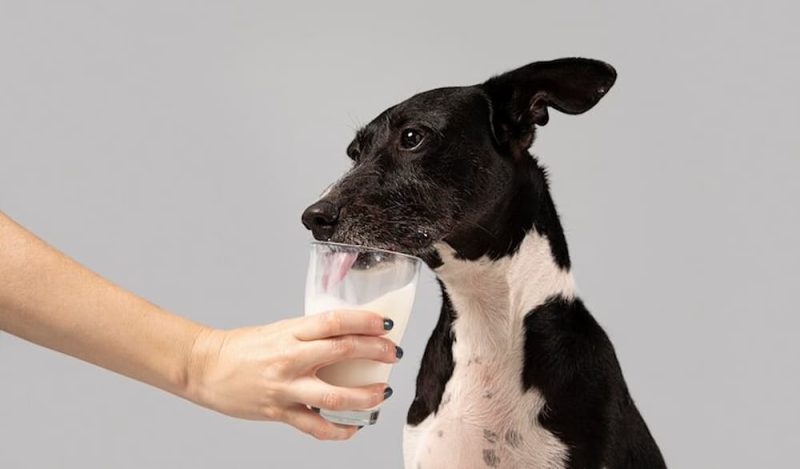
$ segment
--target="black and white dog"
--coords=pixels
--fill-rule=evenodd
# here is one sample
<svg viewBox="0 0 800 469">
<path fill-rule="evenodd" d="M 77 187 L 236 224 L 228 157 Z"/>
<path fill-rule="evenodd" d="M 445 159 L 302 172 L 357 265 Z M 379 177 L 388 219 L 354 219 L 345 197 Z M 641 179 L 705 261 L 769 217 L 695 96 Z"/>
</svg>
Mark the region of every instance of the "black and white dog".
<svg viewBox="0 0 800 469">
<path fill-rule="evenodd" d="M 592 108 L 613 86 L 617 72 L 608 64 L 590 59 L 568 58 L 531 64 L 493 78 L 480 85 L 437 89 L 422 93 L 386 110 L 356 134 L 346 151 L 354 166 L 303 214 L 303 223 L 320 239 L 377 247 L 419 255 L 436 272 L 441 285 L 444 306 L 425 350 L 417 380 L 416 397 L 408 413 L 403 443 L 406 469 L 477 468 L 665 468 L 660 452 L 630 395 L 609 339 L 577 296 L 564 234 L 548 188 L 547 174 L 529 152 L 538 126 L 546 125 L 550 108 L 569 114 L 580 114 Z"/>
</svg>

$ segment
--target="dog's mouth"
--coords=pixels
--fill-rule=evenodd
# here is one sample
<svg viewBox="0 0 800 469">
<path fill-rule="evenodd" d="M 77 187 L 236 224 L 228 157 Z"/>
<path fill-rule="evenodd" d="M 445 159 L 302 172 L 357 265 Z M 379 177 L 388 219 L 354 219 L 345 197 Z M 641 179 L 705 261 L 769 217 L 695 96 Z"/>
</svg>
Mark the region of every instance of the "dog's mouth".
<svg viewBox="0 0 800 469">
<path fill-rule="evenodd" d="M 363 250 L 361 246 L 331 244 L 323 262 L 323 283 L 326 288 L 336 285 L 352 271 L 365 271 L 391 267 L 394 261 L 400 256 L 409 256 L 407 254 L 382 250 Z"/>
<path fill-rule="evenodd" d="M 334 249 L 326 255 L 323 262 L 323 277 L 322 281 L 323 285 L 326 289 L 339 283 L 349 272 L 358 259 L 359 253 L 356 251 Z"/>
<path fill-rule="evenodd" d="M 349 268 L 358 269 L 367 269 L 381 260 L 375 258 L 393 253 L 418 257 L 427 263 L 428 259 L 437 255 L 436 246 L 449 232 L 452 216 L 442 211 L 434 213 L 412 210 L 415 204 L 399 203 L 389 207 L 361 204 L 343 204 L 332 232 L 328 233 L 321 231 L 314 233 L 318 239 L 330 242 L 378 250 L 379 255 L 373 254 L 365 254 L 349 260 L 350 264 Z"/>
<path fill-rule="evenodd" d="M 368 270 L 376 267 L 377 265 L 390 263 L 398 258 L 407 256 L 416 257 L 414 254 L 391 250 L 381 247 L 361 245 L 339 244 L 334 242 L 330 246 L 326 261 L 332 270 L 342 271 L 345 272 L 351 270 Z"/>
<path fill-rule="evenodd" d="M 341 248 L 334 246 L 328 254 L 326 260 L 326 271 L 331 272 L 332 276 L 342 277 L 351 270 L 367 270 L 381 262 L 383 256 L 379 253 L 368 251 L 359 251 L 356 247 L 342 246 Z"/>
<path fill-rule="evenodd" d="M 423 258 L 435 251 L 434 245 L 436 240 L 426 239 L 424 243 L 419 243 L 415 242 L 409 243 L 398 240 L 371 239 L 363 236 L 334 236 L 329 241 L 333 243 L 340 243 L 344 245 L 355 246 L 362 248 L 376 250 L 374 251 L 361 251 L 353 263 L 352 267 L 356 269 L 366 269 L 377 263 L 385 262 L 387 257 L 396 256 L 409 256 Z"/>
</svg>

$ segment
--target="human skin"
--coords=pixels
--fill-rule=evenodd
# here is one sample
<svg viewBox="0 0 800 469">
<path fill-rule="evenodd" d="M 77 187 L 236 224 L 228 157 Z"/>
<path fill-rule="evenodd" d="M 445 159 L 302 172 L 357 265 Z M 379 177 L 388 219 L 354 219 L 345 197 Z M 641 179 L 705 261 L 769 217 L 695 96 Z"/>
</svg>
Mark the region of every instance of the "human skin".
<svg viewBox="0 0 800 469">
<path fill-rule="evenodd" d="M 306 405 L 335 410 L 370 408 L 383 402 L 388 388 L 385 382 L 357 388 L 335 387 L 317 379 L 316 372 L 319 368 L 343 359 L 364 358 L 389 363 L 397 362 L 396 345 L 382 336 L 392 325 L 375 313 L 360 311 L 334 311 L 318 315 L 282 320 L 271 324 L 227 330 L 212 328 L 172 313 L 112 283 L 58 251 L 0 212 L 0 330 L 154 386 L 226 415 L 247 419 L 285 422 L 319 439 L 330 440 L 351 438 L 357 428 L 327 422 Z"/>
</svg>

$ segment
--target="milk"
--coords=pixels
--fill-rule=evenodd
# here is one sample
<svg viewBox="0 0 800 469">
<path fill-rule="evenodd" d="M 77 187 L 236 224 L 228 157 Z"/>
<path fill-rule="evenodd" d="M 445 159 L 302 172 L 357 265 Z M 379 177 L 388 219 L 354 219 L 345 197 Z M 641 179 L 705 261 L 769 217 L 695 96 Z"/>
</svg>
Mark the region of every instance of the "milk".
<svg viewBox="0 0 800 469">
<path fill-rule="evenodd" d="M 389 292 L 367 303 L 358 305 L 349 304 L 338 298 L 327 294 L 311 295 L 306 296 L 306 315 L 311 315 L 333 310 L 362 310 L 371 311 L 390 319 L 394 322 L 394 327 L 385 336 L 395 343 L 399 343 L 406 328 L 414 300 L 417 281 L 413 281 L 404 287 Z M 340 362 L 320 369 L 317 373 L 319 378 L 332 385 L 351 387 L 378 383 L 387 382 L 393 365 L 362 359 L 354 359 Z"/>
</svg>

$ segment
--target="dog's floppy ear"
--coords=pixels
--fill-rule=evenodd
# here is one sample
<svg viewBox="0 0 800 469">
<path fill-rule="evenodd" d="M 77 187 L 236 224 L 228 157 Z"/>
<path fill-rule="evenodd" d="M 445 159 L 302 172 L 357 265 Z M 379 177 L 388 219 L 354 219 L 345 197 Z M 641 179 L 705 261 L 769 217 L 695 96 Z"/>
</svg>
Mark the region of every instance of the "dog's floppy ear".
<svg viewBox="0 0 800 469">
<path fill-rule="evenodd" d="M 556 60 L 532 63 L 490 79 L 480 86 L 489 96 L 492 106 L 492 127 L 499 144 L 508 145 L 517 150 L 525 150 L 532 144 L 536 125 L 543 126 L 549 121 L 548 106 L 567 114 L 581 114 L 592 108 L 608 91 L 616 80 L 616 72 L 613 67 L 601 61 L 582 58 L 563 58 Z"/>
</svg>

